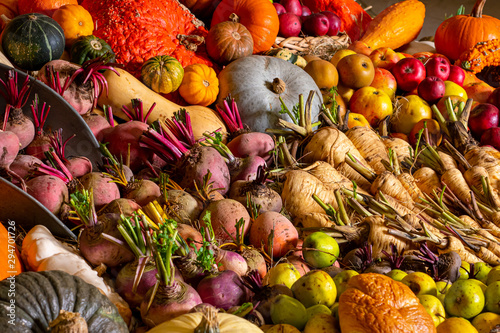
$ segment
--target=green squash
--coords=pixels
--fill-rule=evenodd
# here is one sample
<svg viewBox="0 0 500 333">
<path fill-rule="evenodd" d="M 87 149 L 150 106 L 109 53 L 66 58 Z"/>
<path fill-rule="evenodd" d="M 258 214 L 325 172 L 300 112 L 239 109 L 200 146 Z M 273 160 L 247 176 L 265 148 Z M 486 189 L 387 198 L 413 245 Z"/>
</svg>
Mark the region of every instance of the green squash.
<svg viewBox="0 0 500 333">
<path fill-rule="evenodd" d="M 110 62 L 115 62 L 115 54 L 110 46 L 102 39 L 92 35 L 88 36 L 82 36 L 77 39 L 73 44 L 70 50 L 70 61 L 77 64 L 81 65 L 85 62 L 99 57 L 105 55 L 103 54 L 109 53 L 113 55 Z"/>
<path fill-rule="evenodd" d="M 144 84 L 151 88 L 154 92 L 167 94 L 177 90 L 182 82 L 184 74 L 184 70 L 180 62 L 176 59 L 174 57 L 162 55 L 163 56 L 156 56 L 149 59 L 144 63 L 141 69 L 141 77 Z"/>
<path fill-rule="evenodd" d="M 265 51 L 265 55 L 279 58 L 285 60 L 302 68 L 304 68 L 307 64 L 306 60 L 301 56 L 294 53 L 284 48 L 275 48 L 270 50 L 266 52 Z"/>
<path fill-rule="evenodd" d="M 4 29 L 1 40 L 3 50 L 6 57 L 16 66 L 23 70 L 36 71 L 41 69 L 44 65 L 50 61 L 58 59 L 62 56 L 65 46 L 65 39 L 64 32 L 60 25 L 54 20 L 48 16 L 37 13 L 31 13 L 18 16 L 11 20 Z"/>
<path fill-rule="evenodd" d="M 108 332 L 124 333 L 128 332 L 127 326 L 119 314 L 115 305 L 94 286 L 87 283 L 80 278 L 61 271 L 30 272 L 24 272 L 18 275 L 12 281 L 8 278 L 0 282 L 0 327 L 8 328 L 8 332 L 47 332 L 50 323 L 54 321 L 62 310 L 80 314 L 87 323 L 89 333 Z"/>
</svg>

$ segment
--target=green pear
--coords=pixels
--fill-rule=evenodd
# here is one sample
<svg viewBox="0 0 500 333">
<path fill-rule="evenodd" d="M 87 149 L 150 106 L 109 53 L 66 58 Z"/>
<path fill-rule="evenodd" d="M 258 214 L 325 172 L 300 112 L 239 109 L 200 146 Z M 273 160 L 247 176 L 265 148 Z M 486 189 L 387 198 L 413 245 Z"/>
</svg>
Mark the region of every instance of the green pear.
<svg viewBox="0 0 500 333">
<path fill-rule="evenodd" d="M 481 286 L 476 282 L 469 280 L 457 280 L 452 285 L 446 294 L 444 301 L 444 306 L 447 313 L 452 316 L 468 319 L 472 318 L 482 312 L 485 304 L 485 298 Z"/>
<path fill-rule="evenodd" d="M 288 324 L 293 326 L 300 330 L 304 328 L 307 322 L 307 313 L 306 309 L 302 303 L 294 298 L 286 295 L 281 294 L 275 297 L 272 302 L 270 310 L 272 322 L 276 325 L 279 324 Z"/>
<path fill-rule="evenodd" d="M 489 312 L 483 312 L 474 318 L 471 323 L 478 331 L 478 333 L 489 333 L 496 327 L 494 326 L 500 325 L 500 315 L 495 313 Z"/>
<path fill-rule="evenodd" d="M 394 269 L 392 270 L 386 274 L 388 276 L 394 280 L 397 281 L 401 282 L 401 280 L 409 273 L 407 273 L 404 271 L 398 269 Z"/>
<path fill-rule="evenodd" d="M 437 294 L 436 284 L 434 280 L 428 274 L 421 272 L 412 272 L 404 277 L 401 282 L 406 285 L 417 295 L 421 295 L 426 294 L 436 296 Z"/>
<path fill-rule="evenodd" d="M 470 265 L 468 262 L 464 261 L 462 261 L 461 266 L 459 270 L 460 274 L 459 279 L 465 280 L 469 278 L 470 266 Z"/>
<path fill-rule="evenodd" d="M 325 305 L 321 304 L 317 304 L 310 307 L 306 308 L 307 318 L 308 316 L 308 322 L 315 314 L 322 313 L 332 315 L 332 313 L 330 309 Z"/>
<path fill-rule="evenodd" d="M 444 300 L 445 296 L 452 284 L 448 281 L 438 281 L 439 282 L 436 282 L 437 293 L 437 297 L 444 305 Z"/>
<path fill-rule="evenodd" d="M 487 282 L 486 280 L 486 285 L 488 285 L 494 282 L 499 281 L 500 281 L 500 269 L 493 269 L 488 273 Z M 500 266 L 496 266 L 499 267 L 500 267 Z"/>
<path fill-rule="evenodd" d="M 491 270 L 491 266 L 484 262 L 477 262 L 479 263 L 474 263 L 474 278 L 481 281 L 481 282 L 486 283 L 488 275 Z"/>
<path fill-rule="evenodd" d="M 304 240 L 302 253 L 304 259 L 307 263 L 315 268 L 322 268 L 327 267 L 333 265 L 337 259 L 340 253 L 339 245 L 334 238 L 330 236 L 323 232 L 315 232 L 311 234 Z"/>
<path fill-rule="evenodd" d="M 500 314 L 500 281 L 496 281 L 488 285 L 485 292 L 485 307 L 486 311 L 492 312 L 498 314 Z"/>
<path fill-rule="evenodd" d="M 418 295 L 420 302 L 424 307 L 433 320 L 435 326 L 437 327 L 440 323 L 444 321 L 446 317 L 446 313 L 443 305 L 440 300 L 436 297 L 431 295 Z"/>
<path fill-rule="evenodd" d="M 356 275 L 360 274 L 354 270 L 345 270 L 341 272 L 334 276 L 333 280 L 336 286 L 337 291 L 337 295 L 336 299 L 338 302 L 338 300 L 340 296 L 347 288 L 348 282 L 350 278 Z"/>
<path fill-rule="evenodd" d="M 295 298 L 301 302 L 306 308 L 318 304 L 323 304 L 329 307 L 333 305 L 336 299 L 337 292 L 335 283 L 328 273 L 321 270 L 314 270 L 310 271 L 300 278 L 293 284 L 291 289 Z"/>
</svg>

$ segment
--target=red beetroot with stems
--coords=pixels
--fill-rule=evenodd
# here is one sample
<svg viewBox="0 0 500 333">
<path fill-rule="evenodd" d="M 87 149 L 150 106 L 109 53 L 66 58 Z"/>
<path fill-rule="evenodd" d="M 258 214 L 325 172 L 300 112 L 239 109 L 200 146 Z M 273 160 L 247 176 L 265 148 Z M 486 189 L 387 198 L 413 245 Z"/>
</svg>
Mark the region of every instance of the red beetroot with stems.
<svg viewBox="0 0 500 333">
<path fill-rule="evenodd" d="M 22 109 L 27 102 L 31 89 L 31 85 L 29 82 L 29 77 L 28 75 L 19 89 L 18 84 L 18 73 L 13 70 L 9 70 L 6 82 L 0 78 L 0 82 L 5 91 L 0 90 L 0 94 L 4 97 L 7 103 L 3 120 L 0 124 L 1 129 L 4 131 L 9 131 L 14 133 L 18 136 L 21 147 L 19 149 L 23 149 L 34 140 L 35 133 L 35 128 L 32 120 L 25 116 Z"/>
<path fill-rule="evenodd" d="M 80 234 L 79 239 L 79 249 L 82 254 L 92 265 L 96 266 L 103 264 L 109 267 L 116 267 L 120 265 L 128 263 L 134 259 L 134 255 L 126 243 L 118 228 L 118 224 L 120 220 L 120 214 L 108 213 L 98 216 L 94 205 L 92 189 L 88 190 L 84 189 L 71 194 L 70 205 L 77 215 L 83 225 L 83 229 Z"/>
<path fill-rule="evenodd" d="M 112 182 L 112 179 L 111 179 L 100 172 L 92 172 L 85 175 L 79 179 L 84 189 L 88 190 L 93 189 L 93 202 L 95 206 L 98 210 L 102 208 L 106 205 L 110 203 L 114 200 L 120 198 L 120 192 L 118 187 L 116 183 Z"/>
<path fill-rule="evenodd" d="M 184 188 L 194 189 L 203 187 L 206 175 L 210 173 L 213 187 L 223 195 L 228 191 L 230 182 L 230 177 L 228 168 L 222 156 L 213 148 L 199 145 L 194 138 L 189 113 L 182 109 L 171 118 L 161 124 L 158 122 L 144 133 L 140 140 L 142 146 L 147 147 L 166 162 L 174 165 L 178 171 L 177 177 L 181 178 L 179 185 Z"/>
<path fill-rule="evenodd" d="M 92 172 L 92 165 L 91 161 L 87 158 L 83 156 L 75 156 L 68 159 L 65 156 L 65 148 L 67 144 L 70 140 L 77 135 L 74 134 L 68 138 L 63 142 L 62 128 L 53 132 L 50 136 L 51 147 L 53 148 L 55 153 L 64 164 L 74 178 L 78 178 L 83 176 L 88 173 Z"/>
<path fill-rule="evenodd" d="M 217 110 L 226 125 L 231 136 L 231 140 L 226 144 L 235 157 L 240 157 L 259 156 L 268 161 L 271 159 L 272 155 L 271 153 L 275 146 L 273 138 L 269 135 L 265 133 L 253 132 L 243 126 L 237 105 L 233 98 L 228 97 L 223 101 L 224 109 L 217 106 Z"/>
<path fill-rule="evenodd" d="M 111 130 L 115 125 L 114 120 L 112 116 L 110 118 L 101 116 L 100 114 L 93 112 L 87 112 L 86 114 L 82 115 L 82 117 L 98 141 L 101 142 L 106 132 Z M 111 111 L 111 107 L 104 105 L 103 107 L 106 116 L 106 110 Z"/>
<path fill-rule="evenodd" d="M 154 103 L 146 114 L 144 113 L 142 100 L 138 99 L 132 99 L 132 110 L 125 105 L 121 108 L 130 121 L 118 125 L 105 132 L 103 136 L 102 142 L 108 143 L 107 147 L 112 155 L 120 159 L 135 172 L 146 166 L 148 161 L 152 161 L 154 153 L 150 149 L 146 149 L 140 145 L 139 141 L 144 132 L 148 130 L 149 126 L 146 121 L 157 103 Z"/>
<path fill-rule="evenodd" d="M 10 169 L 14 172 L 20 177 L 25 179 L 31 175 L 35 172 L 38 164 L 42 164 L 41 160 L 35 157 L 30 155 L 18 154 L 15 159 L 10 166 Z"/>
<path fill-rule="evenodd" d="M 45 133 L 43 129 L 47 118 L 50 111 L 50 106 L 46 107 L 46 103 L 44 102 L 40 110 L 39 107 L 39 99 L 37 94 L 35 94 L 35 98 L 31 105 L 31 109 L 34 121 L 35 129 L 35 135 L 34 139 L 25 149 L 25 153 L 31 155 L 35 156 L 41 160 L 45 160 L 45 152 L 48 151 L 51 146 L 50 143 L 50 137 Z"/>
<path fill-rule="evenodd" d="M 20 144 L 17 135 L 13 133 L 8 131 L 4 131 L 0 130 L 0 150 L 3 154 L 0 154 L 0 175 L 4 176 L 5 175 L 9 176 L 13 178 L 20 183 L 22 188 L 26 190 L 26 185 L 23 179 L 9 168 L 15 159 L 19 151 Z"/>
</svg>

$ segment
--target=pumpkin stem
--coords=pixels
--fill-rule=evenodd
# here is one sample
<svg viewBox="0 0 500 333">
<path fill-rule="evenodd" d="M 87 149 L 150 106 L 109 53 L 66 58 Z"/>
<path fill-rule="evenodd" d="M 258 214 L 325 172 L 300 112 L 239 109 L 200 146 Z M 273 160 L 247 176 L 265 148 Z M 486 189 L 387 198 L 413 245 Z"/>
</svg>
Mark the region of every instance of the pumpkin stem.
<svg viewBox="0 0 500 333">
<path fill-rule="evenodd" d="M 236 13 L 232 13 L 231 15 L 230 13 L 229 20 L 230 21 L 234 23 L 238 23 L 240 22 L 240 18 L 239 17 Z"/>
<path fill-rule="evenodd" d="M 12 19 L 8 18 L 5 14 L 1 14 L 3 15 L 0 15 L 0 19 L 2 20 L 5 25 L 9 23 Z"/>
<path fill-rule="evenodd" d="M 199 325 L 195 328 L 194 333 L 216 333 L 220 332 L 219 324 L 217 314 L 217 309 L 213 307 L 205 307 L 201 309 L 202 319 Z"/>
<path fill-rule="evenodd" d="M 88 333 L 88 326 L 85 320 L 80 313 L 60 310 L 58 317 L 50 323 L 48 328 L 51 332 L 56 333 Z"/>
<path fill-rule="evenodd" d="M 473 17 L 481 18 L 482 16 L 483 8 L 485 4 L 486 0 L 477 0 L 473 8 L 470 16 Z"/>
<path fill-rule="evenodd" d="M 281 79 L 279 78 L 275 78 L 272 83 L 272 90 L 277 94 L 281 94 L 285 91 L 286 87 L 286 86 L 285 82 Z"/>
</svg>

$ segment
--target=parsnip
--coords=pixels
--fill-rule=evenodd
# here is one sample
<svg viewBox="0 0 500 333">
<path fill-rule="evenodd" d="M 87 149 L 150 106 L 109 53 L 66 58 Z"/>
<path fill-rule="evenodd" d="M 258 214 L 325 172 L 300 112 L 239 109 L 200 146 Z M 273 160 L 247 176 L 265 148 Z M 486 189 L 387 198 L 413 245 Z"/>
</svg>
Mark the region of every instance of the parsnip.
<svg viewBox="0 0 500 333">
<path fill-rule="evenodd" d="M 457 163 L 453 158 L 452 156 L 444 152 L 440 151 L 437 152 L 442 162 L 443 166 L 443 170 L 446 171 L 452 169 L 457 169 L 458 167 Z"/>
<path fill-rule="evenodd" d="M 397 178 L 409 194 L 413 201 L 416 202 L 421 202 L 420 198 L 424 198 L 424 196 L 422 192 L 418 186 L 417 185 L 416 181 L 411 174 L 405 172 L 398 175 L 397 174 Z"/>
<path fill-rule="evenodd" d="M 498 207 L 500 207 L 500 198 L 497 191 L 493 188 L 489 180 L 489 176 L 488 172 L 484 167 L 480 166 L 474 166 L 464 172 L 464 177 L 471 188 L 475 188 L 480 194 L 485 195 L 482 182 L 482 177 L 484 177 L 485 182 L 489 185 L 491 198 L 494 204 Z"/>
<path fill-rule="evenodd" d="M 410 151 L 411 145 L 406 141 L 402 139 L 398 138 L 383 138 L 382 141 L 385 146 L 387 150 L 392 149 L 392 150 L 396 155 L 400 164 L 406 157 L 410 158 Z"/>
<path fill-rule="evenodd" d="M 21 254 L 23 261 L 28 269 L 36 271 L 57 270 L 61 270 L 81 278 L 86 282 L 93 285 L 101 290 L 117 307 L 120 314 L 126 323 L 130 323 L 132 314 L 130 308 L 126 302 L 100 277 L 74 249 L 56 239 L 44 225 L 36 225 L 26 234 L 23 240 Z"/>
<path fill-rule="evenodd" d="M 483 146 L 481 147 L 475 147 L 469 150 L 465 155 L 465 157 L 469 163 L 473 166 L 479 166 L 483 167 L 487 170 L 491 184 L 496 191 L 500 192 L 500 152 L 493 148 Z"/>
<path fill-rule="evenodd" d="M 344 187 L 349 189 L 353 189 L 353 185 L 352 181 L 328 163 L 323 161 L 317 161 L 309 166 L 303 169 L 303 170 L 308 172 L 312 175 L 316 177 L 322 182 L 327 185 L 337 188 Z M 358 193 L 364 194 L 368 194 L 370 193 L 361 188 L 358 188 Z"/>
<path fill-rule="evenodd" d="M 416 184 L 422 192 L 427 194 L 433 198 L 434 198 L 434 191 L 440 192 L 442 187 L 441 182 L 439 176 L 436 171 L 428 167 L 422 167 L 412 174 L 415 180 Z"/>
<path fill-rule="evenodd" d="M 350 129 L 346 133 L 346 135 L 371 167 L 379 174 L 387 170 L 381 162 L 381 160 L 389 161 L 386 147 L 376 132 L 372 128 L 356 126 Z"/>
<path fill-rule="evenodd" d="M 466 262 L 471 263 L 484 262 L 479 257 L 467 250 L 465 248 L 461 241 L 455 237 L 451 236 L 444 237 L 447 241 L 446 245 L 438 248 L 438 253 L 440 254 L 449 252 L 453 251 L 458 253 L 461 259 Z"/>
<path fill-rule="evenodd" d="M 396 199 L 399 203 L 412 210 L 414 207 L 414 203 L 410 195 L 395 175 L 388 171 L 384 171 L 374 181 L 371 186 L 371 192 L 374 196 L 380 192 Z"/>
<path fill-rule="evenodd" d="M 461 171 L 455 168 L 456 169 L 450 169 L 445 172 L 441 177 L 441 181 L 454 193 L 457 198 L 461 200 L 465 204 L 471 204 L 471 190 L 464 177 Z"/>
</svg>

